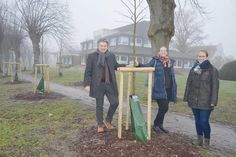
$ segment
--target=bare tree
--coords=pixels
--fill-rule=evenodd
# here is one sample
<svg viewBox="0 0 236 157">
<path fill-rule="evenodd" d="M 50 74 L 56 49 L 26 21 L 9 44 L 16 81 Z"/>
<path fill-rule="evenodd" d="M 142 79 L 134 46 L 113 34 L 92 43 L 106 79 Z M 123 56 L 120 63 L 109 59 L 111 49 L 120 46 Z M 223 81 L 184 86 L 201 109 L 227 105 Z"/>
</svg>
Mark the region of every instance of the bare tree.
<svg viewBox="0 0 236 157">
<path fill-rule="evenodd" d="M 62 75 L 63 75 L 61 71 L 62 63 L 62 57 L 63 47 L 65 43 L 64 44 L 65 40 L 66 39 L 60 38 L 58 43 L 59 49 L 59 57 L 57 63 L 58 68 L 57 66 L 58 69 L 57 74 L 60 78 Z"/>
<path fill-rule="evenodd" d="M 189 53 L 190 49 L 190 47 L 198 46 L 202 44 L 203 44 L 204 40 L 207 37 L 205 36 L 202 30 L 205 22 L 197 20 L 197 16 L 195 12 L 193 11 L 185 11 L 185 9 L 181 9 L 177 11 L 175 15 L 175 34 L 173 38 L 172 37 L 171 45 L 172 49 L 174 49 L 180 52 L 187 53 Z"/>
<path fill-rule="evenodd" d="M 6 27 L 7 23 L 8 9 L 9 8 L 6 2 L 1 1 L 0 4 L 0 62 L 2 62 L 4 58 L 3 54 L 4 52 L 2 47 L 5 34 L 5 32 L 4 34 L 6 28 L 8 27 Z M 0 65 L 0 71 L 2 71 L 1 64 Z"/>
<path fill-rule="evenodd" d="M 62 5 L 57 2 L 59 1 L 47 0 L 15 0 L 16 6 L 18 10 L 20 15 L 19 19 L 21 22 L 22 27 L 28 34 L 32 42 L 33 47 L 34 59 L 34 64 L 36 64 L 40 63 L 40 48 L 39 44 L 43 35 L 50 35 L 55 38 L 62 37 L 60 36 L 65 36 L 68 34 L 69 26 L 67 22 L 68 19 L 67 14 L 68 10 L 66 5 Z"/>
<path fill-rule="evenodd" d="M 147 9 L 149 7 L 144 5 L 144 0 L 120 0 L 126 9 L 128 14 L 120 13 L 123 16 L 130 20 L 130 21 L 133 25 L 132 41 L 133 45 L 132 49 L 133 53 L 132 51 L 133 64 L 134 64 L 133 66 L 135 66 L 135 60 L 136 54 L 136 33 L 137 23 L 138 23 L 144 20 L 146 16 L 145 12 Z M 134 94 L 135 94 L 135 73 L 133 73 L 132 78 L 131 93 Z"/>
<path fill-rule="evenodd" d="M 11 45 L 12 49 L 15 53 L 16 58 L 15 62 L 20 62 L 21 53 L 20 52 L 20 47 L 23 42 L 24 37 L 25 37 L 24 33 L 21 26 L 20 28 L 19 25 L 15 23 L 15 19 L 12 24 L 9 28 L 9 35 L 8 33 L 9 38 L 9 42 Z"/>
<path fill-rule="evenodd" d="M 148 6 L 149 4 L 150 16 L 150 25 L 148 33 L 149 38 L 151 41 L 152 47 L 152 51 L 155 56 L 158 53 L 161 46 L 166 46 L 168 49 L 171 38 L 174 36 L 175 31 L 174 22 L 174 12 L 176 5 L 175 1 L 177 1 L 180 6 L 180 0 L 147 0 Z M 201 14 L 205 14 L 204 10 L 202 6 L 198 1 L 199 0 L 182 0 L 186 3 L 189 3 L 198 10 Z"/>
<path fill-rule="evenodd" d="M 16 22 L 14 18 L 14 16 L 11 18 L 13 18 L 11 24 L 10 26 L 9 24 L 8 31 L 9 29 L 8 36 L 8 41 L 11 46 L 11 50 L 14 51 L 15 56 L 15 60 L 12 62 L 20 63 L 21 51 L 21 46 L 23 42 L 24 37 L 25 37 L 24 33 L 22 29 L 23 28 L 19 26 Z M 18 76 L 17 71 L 18 66 L 15 66 L 15 72 L 16 70 L 14 81 L 18 81 Z"/>
<path fill-rule="evenodd" d="M 24 67 L 25 70 L 27 68 L 25 67 L 29 67 L 32 66 L 33 62 L 32 64 L 33 55 L 33 52 L 32 47 L 30 43 L 30 41 L 25 40 L 22 45 L 21 48 L 21 50 L 22 54 L 21 52 L 22 63 Z"/>
</svg>

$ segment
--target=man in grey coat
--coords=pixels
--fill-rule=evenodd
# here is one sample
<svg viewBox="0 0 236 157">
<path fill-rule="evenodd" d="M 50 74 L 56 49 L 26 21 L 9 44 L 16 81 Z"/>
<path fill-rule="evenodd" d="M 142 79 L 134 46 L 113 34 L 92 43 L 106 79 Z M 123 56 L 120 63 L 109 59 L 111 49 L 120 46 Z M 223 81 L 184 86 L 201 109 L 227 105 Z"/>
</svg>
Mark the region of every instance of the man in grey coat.
<svg viewBox="0 0 236 157">
<path fill-rule="evenodd" d="M 96 117 L 98 125 L 97 132 L 99 133 L 104 132 L 104 125 L 109 129 L 113 129 L 114 127 L 112 124 L 112 119 L 115 112 L 117 108 L 119 103 L 118 100 L 118 91 L 115 73 L 115 71 L 118 67 L 122 67 L 126 65 L 122 64 L 118 64 L 116 60 L 116 58 L 114 54 L 108 51 L 108 47 L 109 43 L 106 39 L 100 39 L 98 42 L 98 50 L 88 55 L 85 72 L 84 77 L 84 82 L 85 90 L 88 91 L 90 96 L 96 99 Z M 103 114 L 104 96 L 106 95 L 110 104 L 110 106 L 108 110 L 107 116 L 105 120 L 103 120 Z"/>
</svg>

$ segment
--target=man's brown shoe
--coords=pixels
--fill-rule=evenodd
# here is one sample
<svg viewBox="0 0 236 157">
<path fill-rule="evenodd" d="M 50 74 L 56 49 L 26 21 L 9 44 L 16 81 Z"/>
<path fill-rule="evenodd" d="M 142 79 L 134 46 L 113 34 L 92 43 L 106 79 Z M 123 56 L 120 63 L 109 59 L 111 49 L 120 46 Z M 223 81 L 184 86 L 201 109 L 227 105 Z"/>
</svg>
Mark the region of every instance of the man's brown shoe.
<svg viewBox="0 0 236 157">
<path fill-rule="evenodd" d="M 114 127 L 110 122 L 104 121 L 104 123 L 107 129 L 111 130 L 115 128 Z"/>
<path fill-rule="evenodd" d="M 97 131 L 99 133 L 103 133 L 104 132 L 104 128 L 102 126 L 98 126 Z"/>
</svg>

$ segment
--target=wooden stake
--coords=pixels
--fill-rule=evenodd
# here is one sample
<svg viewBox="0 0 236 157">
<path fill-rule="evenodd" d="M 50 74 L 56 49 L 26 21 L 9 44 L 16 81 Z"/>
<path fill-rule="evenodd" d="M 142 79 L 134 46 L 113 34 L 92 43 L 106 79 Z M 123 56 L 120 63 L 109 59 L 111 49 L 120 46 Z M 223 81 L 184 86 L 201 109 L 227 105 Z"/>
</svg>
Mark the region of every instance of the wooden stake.
<svg viewBox="0 0 236 157">
<path fill-rule="evenodd" d="M 13 64 L 9 64 L 10 68 L 11 80 L 11 82 L 14 82 L 13 77 L 14 77 L 13 74 L 14 76 L 13 71 Z"/>
<path fill-rule="evenodd" d="M 149 77 L 148 82 L 148 100 L 147 105 L 148 103 L 147 112 L 147 124 L 148 138 L 150 141 L 151 137 L 151 105 L 152 101 L 151 97 L 152 93 L 152 79 L 153 71 L 156 70 L 152 67 L 146 68 L 139 68 L 121 67 L 123 68 L 118 68 L 120 78 L 119 79 L 120 86 L 119 91 L 119 104 L 118 123 L 118 138 L 121 138 L 122 136 L 122 121 L 123 103 L 123 73 L 125 72 L 129 72 L 128 79 L 128 84 L 127 99 L 127 103 L 126 108 L 127 106 L 126 117 L 126 131 L 129 127 L 128 123 L 129 121 L 129 116 L 130 112 L 129 103 L 130 86 L 131 82 L 130 83 L 131 77 L 131 72 L 143 72 L 148 73 Z"/>
<path fill-rule="evenodd" d="M 23 79 L 22 70 L 22 66 L 23 65 L 19 64 L 19 68 L 21 79 L 22 81 Z"/>
<path fill-rule="evenodd" d="M 38 70 L 37 66 L 35 66 L 35 70 L 34 83 L 33 87 L 34 95 L 36 93 L 36 89 L 37 79 L 37 68 Z"/>
<path fill-rule="evenodd" d="M 118 121 L 118 138 L 121 138 L 122 136 L 122 119 L 123 105 L 123 72 L 121 72 L 120 75 L 120 83 L 119 87 L 120 85 L 119 92 L 119 106 Z"/>
<path fill-rule="evenodd" d="M 10 75 L 10 63 L 8 63 L 8 75 Z"/>
<path fill-rule="evenodd" d="M 129 128 L 129 124 L 130 110 L 129 98 L 131 89 L 131 76 L 132 76 L 130 72 L 128 74 L 128 83 L 127 81 L 128 86 L 127 93 L 126 108 L 126 130 L 130 129 Z"/>
<path fill-rule="evenodd" d="M 152 90 L 152 78 L 153 72 L 149 72 L 148 85 L 148 99 L 147 114 L 147 124 L 148 138 L 150 141 L 151 137 L 151 114 L 152 114 L 151 110 L 152 98 L 151 100 Z"/>
<path fill-rule="evenodd" d="M 50 81 L 49 78 L 50 80 L 49 73 L 50 75 L 49 68 L 50 67 L 47 67 L 47 92 L 50 93 Z"/>
</svg>

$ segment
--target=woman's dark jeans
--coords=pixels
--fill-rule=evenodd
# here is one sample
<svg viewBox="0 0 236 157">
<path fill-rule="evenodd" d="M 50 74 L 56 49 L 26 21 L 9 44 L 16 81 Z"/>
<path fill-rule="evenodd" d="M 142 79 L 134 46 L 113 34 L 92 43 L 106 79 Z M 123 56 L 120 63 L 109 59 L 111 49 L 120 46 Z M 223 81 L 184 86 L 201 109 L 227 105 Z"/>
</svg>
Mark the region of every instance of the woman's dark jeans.
<svg viewBox="0 0 236 157">
<path fill-rule="evenodd" d="M 192 108 L 192 111 L 194 115 L 195 119 L 195 123 L 197 134 L 197 135 L 202 136 L 204 136 L 204 138 L 210 139 L 211 128 L 209 122 L 210 115 L 212 110 L 210 110 L 196 109 Z"/>
<path fill-rule="evenodd" d="M 156 117 L 154 121 L 154 126 L 162 126 L 164 121 L 165 114 L 166 114 L 169 108 L 169 102 L 171 95 L 171 88 L 167 88 L 169 89 L 166 89 L 167 97 L 167 99 L 158 99 L 157 102 L 159 109 L 158 107 L 158 112 Z"/>
<path fill-rule="evenodd" d="M 159 106 L 157 115 L 154 121 L 154 126 L 162 126 L 163 124 L 164 118 L 166 113 L 167 113 L 169 106 L 169 101 L 166 99 L 159 99 L 158 101 L 157 99 L 158 106 Z"/>
</svg>

